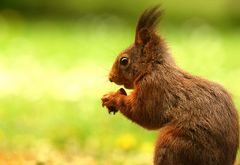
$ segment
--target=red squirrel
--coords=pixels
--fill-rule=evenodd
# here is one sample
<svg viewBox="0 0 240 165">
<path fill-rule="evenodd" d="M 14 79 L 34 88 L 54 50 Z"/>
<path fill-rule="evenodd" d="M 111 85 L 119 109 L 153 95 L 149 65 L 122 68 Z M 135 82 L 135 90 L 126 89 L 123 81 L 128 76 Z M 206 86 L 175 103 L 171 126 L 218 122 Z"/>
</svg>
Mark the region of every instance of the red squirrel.
<svg viewBox="0 0 240 165">
<path fill-rule="evenodd" d="M 134 43 L 118 55 L 113 65 L 109 75 L 109 80 L 128 89 L 132 89 L 131 93 L 128 95 L 122 87 L 119 91 L 107 94 L 102 97 L 102 105 L 107 107 L 109 112 L 115 112 L 120 111 L 122 114 L 135 123 L 149 130 L 160 130 L 160 134 L 156 142 L 154 158 L 154 165 L 230 165 L 234 164 L 239 143 L 239 137 L 238 114 L 230 95 L 221 85 L 193 75 L 183 70 L 177 66 L 168 50 L 165 42 L 161 36 L 156 32 L 156 27 L 162 14 L 162 10 L 157 6 L 146 10 L 141 16 L 137 23 L 135 39 Z"/>
</svg>

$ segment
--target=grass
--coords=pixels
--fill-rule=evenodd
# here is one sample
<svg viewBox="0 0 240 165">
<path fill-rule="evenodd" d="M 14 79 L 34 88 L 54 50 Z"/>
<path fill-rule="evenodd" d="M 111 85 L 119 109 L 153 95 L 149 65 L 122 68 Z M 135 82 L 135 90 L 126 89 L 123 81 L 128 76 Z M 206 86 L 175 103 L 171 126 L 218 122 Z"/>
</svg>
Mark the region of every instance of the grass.
<svg viewBox="0 0 240 165">
<path fill-rule="evenodd" d="M 90 21 L 86 23 L 76 22 L 27 21 L 22 19 L 13 21 L 5 19 L 0 19 L 0 129 L 0 164 L 14 163 L 23 164 L 96 164 L 105 165 L 112 164 L 116 165 L 125 164 L 143 165 L 151 163 L 154 142 L 159 132 L 149 132 L 131 123 L 119 114 L 109 115 L 101 106 L 100 99 L 103 94 L 119 88 L 107 81 L 107 74 L 116 55 L 133 41 L 134 35 L 134 28 L 117 20 L 111 25 L 107 22 Z M 179 65 L 190 72 L 221 83 L 231 92 L 238 109 L 240 108 L 240 90 L 239 86 L 240 80 L 240 51 L 239 47 L 240 39 L 240 31 L 236 29 L 219 29 L 205 23 L 197 24 L 190 21 L 176 27 L 168 25 L 162 25 L 161 32 L 168 42 L 170 49 Z"/>
</svg>

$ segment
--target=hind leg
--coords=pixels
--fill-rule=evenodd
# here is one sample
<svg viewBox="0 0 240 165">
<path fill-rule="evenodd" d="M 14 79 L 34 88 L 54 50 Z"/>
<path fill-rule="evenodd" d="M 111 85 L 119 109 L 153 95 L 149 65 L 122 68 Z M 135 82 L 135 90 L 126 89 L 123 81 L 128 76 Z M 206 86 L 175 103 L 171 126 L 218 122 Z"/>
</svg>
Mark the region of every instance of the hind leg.
<svg viewBox="0 0 240 165">
<path fill-rule="evenodd" d="M 162 147 L 160 148 L 156 148 L 154 158 L 154 165 L 181 165 L 180 161 L 179 163 L 178 161 L 174 155 L 176 155 L 167 147 Z"/>
<path fill-rule="evenodd" d="M 170 139 L 158 140 L 156 145 L 155 152 L 154 161 L 154 165 L 232 165 L 232 161 L 229 161 L 224 154 L 228 154 L 220 150 L 216 147 L 216 148 L 210 144 L 208 145 L 211 147 L 205 146 L 203 148 L 203 146 L 197 143 L 187 139 L 180 137 L 175 137 L 174 140 Z"/>
<path fill-rule="evenodd" d="M 164 165 L 169 163 L 167 162 L 163 162 L 167 159 L 168 155 L 167 152 L 167 148 L 162 148 L 160 149 L 156 151 L 155 150 L 154 161 L 154 165 Z"/>
<path fill-rule="evenodd" d="M 173 141 L 175 141 L 175 137 L 174 139 L 171 135 L 172 129 L 171 127 L 165 127 L 165 128 L 161 130 L 160 136 L 158 138 L 156 142 L 155 148 L 154 161 L 154 165 L 182 165 L 182 163 L 181 163 L 177 160 L 176 151 L 174 148 L 173 143 L 174 145 Z"/>
</svg>

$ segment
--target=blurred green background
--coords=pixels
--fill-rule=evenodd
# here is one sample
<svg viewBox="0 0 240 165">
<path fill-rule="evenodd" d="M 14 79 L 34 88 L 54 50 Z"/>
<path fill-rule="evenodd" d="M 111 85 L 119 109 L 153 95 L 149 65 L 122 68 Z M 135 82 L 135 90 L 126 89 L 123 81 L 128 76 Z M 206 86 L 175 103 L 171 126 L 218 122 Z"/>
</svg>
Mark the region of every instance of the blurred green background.
<svg viewBox="0 0 240 165">
<path fill-rule="evenodd" d="M 104 94 L 118 89 L 119 87 L 107 81 L 108 72 L 117 54 L 133 42 L 136 22 L 140 14 L 147 8 L 160 3 L 165 10 L 165 14 L 159 26 L 159 32 L 165 39 L 178 65 L 192 73 L 223 84 L 230 92 L 238 109 L 240 108 L 240 0 L 197 0 L 193 1 L 175 0 L 162 1 L 152 0 L 135 0 L 131 1 L 123 0 L 118 1 L 96 0 L 83 1 L 79 0 L 1 0 L 0 5 L 0 164 L 14 163 L 21 164 L 54 164 L 123 165 L 146 165 L 152 163 L 153 148 L 158 132 L 152 132 L 145 130 L 134 124 L 118 113 L 114 116 L 109 114 L 101 106 L 100 98 Z"/>
</svg>

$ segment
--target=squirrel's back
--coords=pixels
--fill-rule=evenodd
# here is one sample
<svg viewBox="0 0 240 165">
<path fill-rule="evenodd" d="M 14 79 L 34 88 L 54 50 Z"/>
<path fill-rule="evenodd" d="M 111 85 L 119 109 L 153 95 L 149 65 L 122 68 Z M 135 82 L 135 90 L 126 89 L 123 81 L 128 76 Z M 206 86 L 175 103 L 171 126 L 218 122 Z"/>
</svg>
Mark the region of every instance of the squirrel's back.
<svg viewBox="0 0 240 165">
<path fill-rule="evenodd" d="M 239 144 L 239 138 L 238 115 L 235 107 L 229 94 L 222 86 L 218 84 L 187 73 L 178 68 L 172 67 L 174 68 L 169 68 L 164 72 L 162 68 L 155 70 L 154 77 L 155 75 L 154 82 L 155 87 L 152 87 L 158 90 L 158 92 L 152 92 L 149 96 L 153 93 L 152 97 L 159 104 L 159 108 L 155 109 L 157 111 L 164 111 L 164 116 L 169 117 L 164 121 L 168 121 L 162 129 L 156 148 L 156 156 L 162 150 L 162 146 L 166 146 L 170 145 L 173 151 L 171 151 L 176 153 L 171 156 L 177 156 L 173 159 L 181 159 L 191 164 L 190 161 L 194 164 L 203 164 L 203 158 L 206 164 L 215 164 L 228 165 L 232 164 L 236 156 L 236 152 Z M 151 86 L 149 83 L 147 86 Z"/>
</svg>

